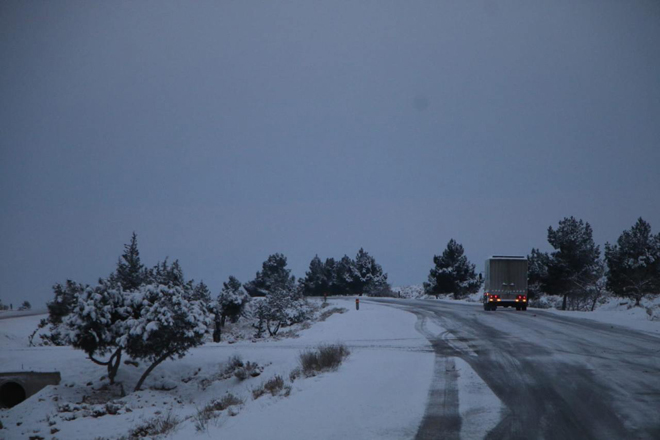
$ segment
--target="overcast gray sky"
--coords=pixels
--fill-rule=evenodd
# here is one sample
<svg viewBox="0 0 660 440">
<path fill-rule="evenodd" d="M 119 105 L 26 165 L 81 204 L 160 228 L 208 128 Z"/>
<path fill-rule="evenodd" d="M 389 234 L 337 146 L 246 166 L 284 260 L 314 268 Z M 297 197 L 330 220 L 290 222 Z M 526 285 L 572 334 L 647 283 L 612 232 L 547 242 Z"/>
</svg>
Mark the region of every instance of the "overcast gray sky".
<svg viewBox="0 0 660 440">
<path fill-rule="evenodd" d="M 51 285 L 69 278 L 90 283 L 112 271 L 123 246 L 136 230 L 143 259 L 149 266 L 167 256 L 180 259 L 187 277 L 205 280 L 216 294 L 230 273 L 247 282 L 270 253 L 284 252 L 296 276 L 303 275 L 312 256 L 340 257 L 364 247 L 381 263 L 395 286 L 424 282 L 435 255 L 442 251 L 451 237 L 460 241 L 479 270 L 490 254 L 527 254 L 532 247 L 547 249 L 546 229 L 570 214 L 591 222 L 597 242 L 613 241 L 641 215 L 660 231 L 660 3 L 656 1 L 557 0 L 491 1 L 215 1 L 188 2 L 2 1 L 0 9 L 0 300 L 16 304 L 25 298 L 39 305 L 52 298 Z"/>
</svg>

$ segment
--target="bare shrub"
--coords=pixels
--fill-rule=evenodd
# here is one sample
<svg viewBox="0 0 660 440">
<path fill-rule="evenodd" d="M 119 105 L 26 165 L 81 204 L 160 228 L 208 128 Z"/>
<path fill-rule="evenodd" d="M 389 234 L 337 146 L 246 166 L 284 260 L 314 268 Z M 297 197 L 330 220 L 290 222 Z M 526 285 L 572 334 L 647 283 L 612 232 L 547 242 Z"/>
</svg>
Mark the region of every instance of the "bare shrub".
<svg viewBox="0 0 660 440">
<path fill-rule="evenodd" d="M 225 369 L 226 372 L 232 372 L 237 369 L 244 366 L 244 364 L 240 356 L 236 355 L 229 358 L 227 365 Z"/>
<path fill-rule="evenodd" d="M 203 432 L 207 430 L 209 421 L 218 417 L 213 410 L 213 409 L 208 406 L 197 410 L 197 413 L 193 416 L 195 429 L 199 432 Z"/>
<path fill-rule="evenodd" d="M 320 346 L 315 350 L 305 351 L 300 353 L 300 363 L 302 368 L 302 372 L 307 376 L 312 376 L 319 372 L 336 369 L 350 353 L 347 347 L 342 344 L 337 344 L 333 345 L 324 345 Z"/>
<path fill-rule="evenodd" d="M 334 314 L 342 314 L 347 312 L 347 308 L 337 307 L 336 307 L 331 309 L 325 310 L 319 315 L 319 317 L 318 321 L 321 322 L 325 321 L 328 318 Z"/>
<path fill-rule="evenodd" d="M 166 435 L 174 431 L 180 422 L 180 420 L 171 413 L 169 413 L 164 417 L 160 417 L 151 419 L 133 429 L 129 433 L 129 439 L 131 440 L 149 437 L 154 437 L 162 435 Z"/>
<path fill-rule="evenodd" d="M 302 372 L 300 368 L 295 368 L 290 372 L 289 377 L 290 381 L 293 382 L 298 378 L 301 376 Z"/>
<path fill-rule="evenodd" d="M 249 377 L 257 377 L 262 373 L 263 369 L 256 363 L 252 363 L 248 361 L 244 366 L 242 366 L 234 371 L 234 376 L 237 377 L 241 382 Z"/>
<path fill-rule="evenodd" d="M 242 405 L 244 402 L 240 398 L 228 392 L 221 400 L 213 400 L 202 409 L 198 409 L 197 413 L 193 417 L 195 421 L 195 427 L 198 432 L 206 431 L 208 426 L 208 421 L 215 419 L 219 416 L 218 412 L 222 411 L 232 406 Z"/>
<path fill-rule="evenodd" d="M 259 387 L 252 390 L 253 398 L 255 400 L 267 393 L 269 393 L 273 396 L 276 396 L 284 387 L 284 381 L 282 377 L 277 375 L 264 383 Z"/>
<path fill-rule="evenodd" d="M 252 390 L 252 395 L 254 400 L 255 400 L 264 395 L 266 391 L 265 390 L 263 387 L 263 383 L 261 386 Z"/>
<path fill-rule="evenodd" d="M 264 389 L 269 392 L 274 396 L 284 387 L 284 381 L 282 377 L 278 375 L 276 375 L 264 384 Z"/>
</svg>

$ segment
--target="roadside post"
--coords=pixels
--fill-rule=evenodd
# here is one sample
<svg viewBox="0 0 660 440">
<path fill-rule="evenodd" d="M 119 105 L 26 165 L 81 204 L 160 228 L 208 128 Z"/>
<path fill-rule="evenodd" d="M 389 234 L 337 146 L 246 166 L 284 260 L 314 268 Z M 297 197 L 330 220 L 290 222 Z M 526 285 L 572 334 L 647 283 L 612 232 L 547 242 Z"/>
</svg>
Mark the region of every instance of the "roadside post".
<svg viewBox="0 0 660 440">
<path fill-rule="evenodd" d="M 359 310 L 359 302 L 360 302 L 359 298 L 356 298 L 355 302 L 356 308 L 356 310 Z"/>
</svg>

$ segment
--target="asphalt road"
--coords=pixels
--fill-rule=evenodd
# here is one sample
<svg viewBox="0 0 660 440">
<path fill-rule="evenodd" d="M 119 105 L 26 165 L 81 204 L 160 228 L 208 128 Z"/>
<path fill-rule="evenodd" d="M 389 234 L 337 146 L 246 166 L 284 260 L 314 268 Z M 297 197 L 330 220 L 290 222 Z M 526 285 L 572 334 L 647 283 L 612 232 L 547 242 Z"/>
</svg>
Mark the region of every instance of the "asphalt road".
<svg viewBox="0 0 660 440">
<path fill-rule="evenodd" d="M 525 312 L 504 308 L 490 313 L 475 305 L 428 300 L 374 300 L 410 311 L 418 316 L 418 329 L 432 342 L 436 355 L 435 382 L 442 383 L 442 387 L 431 386 L 426 412 L 416 439 L 459 439 L 462 421 L 458 409 L 459 392 L 456 388 L 456 372 L 451 369 L 452 359 L 460 358 L 467 362 L 502 402 L 504 408 L 499 423 L 488 432 L 486 439 L 660 439 L 660 338 L 625 328 L 588 320 L 564 317 L 551 313 L 529 309 Z M 448 331 L 436 336 L 426 330 L 424 323 L 431 320 Z"/>
</svg>

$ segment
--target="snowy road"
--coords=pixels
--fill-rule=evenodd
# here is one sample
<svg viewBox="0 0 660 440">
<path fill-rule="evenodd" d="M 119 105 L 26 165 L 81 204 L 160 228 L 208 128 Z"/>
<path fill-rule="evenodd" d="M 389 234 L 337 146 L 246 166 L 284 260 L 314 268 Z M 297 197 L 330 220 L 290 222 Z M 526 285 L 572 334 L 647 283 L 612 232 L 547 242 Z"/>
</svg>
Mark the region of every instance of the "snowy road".
<svg viewBox="0 0 660 440">
<path fill-rule="evenodd" d="M 438 438 L 449 439 L 465 437 L 466 424 L 479 424 L 486 414 L 474 413 L 466 420 L 459 412 L 461 394 L 456 382 L 461 373 L 454 370 L 454 360 L 467 363 L 488 386 L 501 402 L 498 419 L 488 430 L 487 439 L 660 439 L 660 338 L 625 328 L 584 319 L 568 318 L 537 310 L 518 312 L 509 308 L 487 313 L 478 305 L 426 300 L 368 300 L 403 308 L 419 316 L 418 328 L 431 342 L 436 353 L 435 377 L 430 392 L 425 416 L 417 434 L 417 439 Z M 426 329 L 429 322 L 447 330 L 437 335 Z"/>
</svg>

